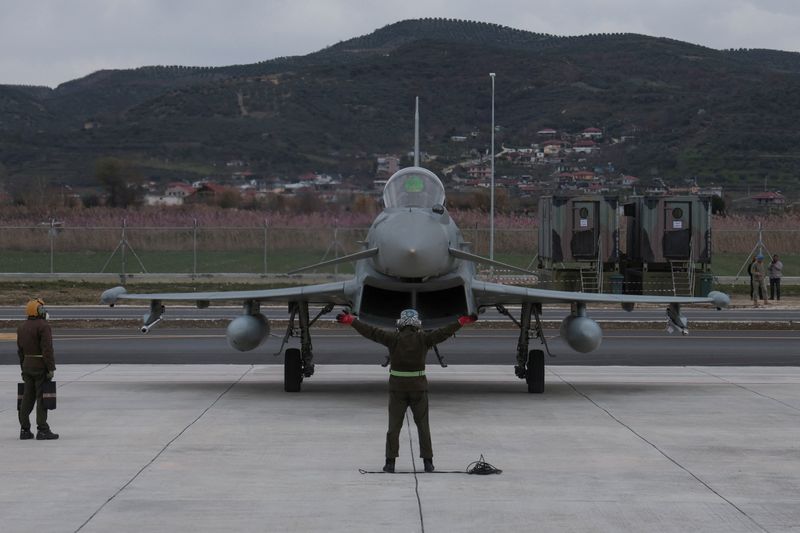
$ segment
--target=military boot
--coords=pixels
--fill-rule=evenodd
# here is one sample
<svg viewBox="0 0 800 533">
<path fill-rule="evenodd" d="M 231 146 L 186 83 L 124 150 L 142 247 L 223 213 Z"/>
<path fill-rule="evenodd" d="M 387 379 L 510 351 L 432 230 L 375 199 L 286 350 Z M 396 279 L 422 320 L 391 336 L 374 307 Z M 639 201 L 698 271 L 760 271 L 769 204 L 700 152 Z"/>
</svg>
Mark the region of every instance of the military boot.
<svg viewBox="0 0 800 533">
<path fill-rule="evenodd" d="M 384 466 L 383 467 L 383 471 L 389 473 L 394 473 L 395 471 L 395 459 L 393 458 L 386 458 L 386 461 Z"/>
<path fill-rule="evenodd" d="M 59 435 L 54 433 L 51 430 L 47 429 L 45 430 L 38 430 L 36 436 L 36 440 L 55 440 L 59 438 Z"/>
<path fill-rule="evenodd" d="M 424 467 L 424 471 L 428 473 L 432 473 L 435 469 L 432 460 L 432 458 L 423 458 Z"/>
<path fill-rule="evenodd" d="M 20 434 L 20 440 L 26 440 L 33 439 L 34 437 L 33 433 L 28 429 L 21 429 Z"/>
</svg>

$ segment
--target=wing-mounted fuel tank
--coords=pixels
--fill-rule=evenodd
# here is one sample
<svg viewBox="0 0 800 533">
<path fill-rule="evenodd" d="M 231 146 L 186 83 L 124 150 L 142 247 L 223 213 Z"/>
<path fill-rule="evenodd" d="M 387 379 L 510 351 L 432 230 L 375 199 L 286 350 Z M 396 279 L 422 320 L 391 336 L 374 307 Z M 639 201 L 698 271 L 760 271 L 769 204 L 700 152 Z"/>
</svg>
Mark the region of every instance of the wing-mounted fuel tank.
<svg viewBox="0 0 800 533">
<path fill-rule="evenodd" d="M 268 337 L 270 332 L 270 327 L 268 319 L 260 312 L 260 306 L 258 302 L 250 301 L 244 304 L 245 314 L 236 318 L 230 322 L 226 330 L 226 337 L 228 342 L 231 347 L 239 351 L 249 351 L 254 349 L 261 345 Z"/>
<path fill-rule="evenodd" d="M 598 348 L 602 341 L 602 330 L 597 322 L 586 316 L 585 308 L 584 304 L 578 303 L 573 305 L 573 312 L 563 320 L 560 329 L 560 335 L 573 350 L 583 353 L 588 353 Z"/>
</svg>

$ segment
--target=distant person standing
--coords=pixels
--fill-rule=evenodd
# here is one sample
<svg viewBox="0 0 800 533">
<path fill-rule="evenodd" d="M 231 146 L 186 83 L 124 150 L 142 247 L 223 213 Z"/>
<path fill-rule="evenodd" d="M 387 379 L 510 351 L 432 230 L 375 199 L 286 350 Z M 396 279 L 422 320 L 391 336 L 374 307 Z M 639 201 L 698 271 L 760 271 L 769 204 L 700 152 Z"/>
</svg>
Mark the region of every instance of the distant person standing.
<svg viewBox="0 0 800 533">
<path fill-rule="evenodd" d="M 48 317 L 43 299 L 36 298 L 29 301 L 26 306 L 27 320 L 18 327 L 17 334 L 18 353 L 24 384 L 24 392 L 19 412 L 19 421 L 21 426 L 20 440 L 32 439 L 30 415 L 36 403 L 37 440 L 51 440 L 58 439 L 59 435 L 52 432 L 47 422 L 47 412 L 43 403 L 43 384 L 53 379 L 56 368 L 53 349 L 51 328 L 47 321 Z"/>
<path fill-rule="evenodd" d="M 758 302 L 760 296 L 763 300 L 764 305 L 768 304 L 767 298 L 766 279 L 766 268 L 763 262 L 764 256 L 760 251 L 756 257 L 756 262 L 751 265 L 751 270 L 753 278 L 753 287 L 752 296 L 754 303 L 754 307 L 759 307 Z"/>
<path fill-rule="evenodd" d="M 782 275 L 783 263 L 779 260 L 779 256 L 776 254 L 772 256 L 772 260 L 768 268 L 768 272 L 770 283 L 770 299 L 780 301 L 780 286 Z"/>
</svg>

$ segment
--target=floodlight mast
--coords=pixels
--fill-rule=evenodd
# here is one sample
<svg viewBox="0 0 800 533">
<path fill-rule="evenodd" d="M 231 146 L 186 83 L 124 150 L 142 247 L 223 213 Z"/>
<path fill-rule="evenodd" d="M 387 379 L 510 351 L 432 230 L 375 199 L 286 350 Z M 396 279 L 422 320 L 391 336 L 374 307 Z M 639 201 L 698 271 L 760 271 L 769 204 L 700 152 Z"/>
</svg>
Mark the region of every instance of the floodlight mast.
<svg viewBox="0 0 800 533">
<path fill-rule="evenodd" d="M 490 231 L 489 258 L 494 261 L 494 221 L 495 199 L 495 73 L 490 73 L 492 87 L 491 102 L 491 148 L 490 185 Z"/>
<path fill-rule="evenodd" d="M 414 166 L 419 168 L 420 162 L 419 139 L 419 98 L 418 95 L 415 99 L 415 126 L 414 149 Z"/>
</svg>

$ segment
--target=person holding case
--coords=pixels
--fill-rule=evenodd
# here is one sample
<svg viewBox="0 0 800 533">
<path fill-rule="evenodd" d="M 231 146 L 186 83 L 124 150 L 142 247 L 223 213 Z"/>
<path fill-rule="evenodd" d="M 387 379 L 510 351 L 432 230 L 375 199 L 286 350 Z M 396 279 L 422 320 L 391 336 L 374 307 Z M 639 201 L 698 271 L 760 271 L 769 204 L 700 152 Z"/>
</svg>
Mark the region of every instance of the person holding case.
<svg viewBox="0 0 800 533">
<path fill-rule="evenodd" d="M 21 426 L 20 440 L 32 439 L 30 415 L 36 403 L 37 440 L 56 440 L 60 436 L 52 432 L 47 422 L 47 411 L 43 403 L 43 387 L 46 381 L 52 381 L 56 369 L 52 341 L 52 334 L 44 301 L 38 297 L 29 301 L 26 306 L 27 320 L 18 327 L 17 334 L 18 353 L 24 385 L 24 392 L 19 412 L 19 421 Z"/>
</svg>

